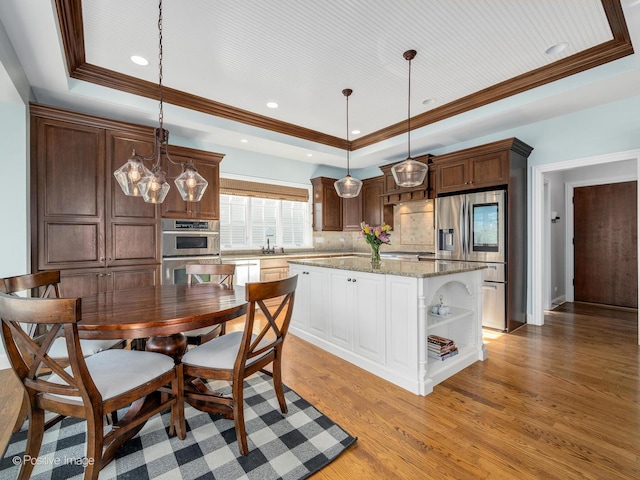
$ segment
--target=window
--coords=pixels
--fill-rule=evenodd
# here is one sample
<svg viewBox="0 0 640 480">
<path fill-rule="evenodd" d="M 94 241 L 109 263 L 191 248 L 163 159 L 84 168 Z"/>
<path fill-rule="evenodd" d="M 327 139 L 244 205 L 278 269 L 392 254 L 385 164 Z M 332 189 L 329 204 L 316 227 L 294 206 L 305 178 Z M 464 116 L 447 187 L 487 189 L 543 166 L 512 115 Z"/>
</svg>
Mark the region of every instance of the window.
<svg viewBox="0 0 640 480">
<path fill-rule="evenodd" d="M 267 239 L 271 247 L 275 246 L 285 248 L 310 246 L 311 238 L 308 202 L 283 200 L 244 196 L 220 194 L 220 220 L 221 248 L 226 249 L 260 248 L 267 245 Z"/>
</svg>

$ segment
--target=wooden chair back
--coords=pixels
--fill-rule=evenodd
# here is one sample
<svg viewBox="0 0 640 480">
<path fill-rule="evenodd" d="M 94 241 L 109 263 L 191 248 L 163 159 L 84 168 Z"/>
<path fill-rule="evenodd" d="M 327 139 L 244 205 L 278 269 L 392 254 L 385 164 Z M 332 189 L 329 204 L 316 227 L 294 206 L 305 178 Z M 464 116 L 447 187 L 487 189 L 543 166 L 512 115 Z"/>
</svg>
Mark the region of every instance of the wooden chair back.
<svg viewBox="0 0 640 480">
<path fill-rule="evenodd" d="M 249 451 L 244 418 L 243 393 L 243 380 L 259 370 L 273 377 L 273 384 L 280 408 L 284 414 L 287 410 L 281 372 L 282 349 L 291 319 L 297 283 L 297 275 L 280 280 L 245 284 L 245 295 L 248 305 L 243 332 L 232 332 L 222 337 L 214 339 L 187 352 L 183 358 L 184 394 L 186 401 L 204 411 L 221 414 L 234 420 L 239 450 L 242 455 L 247 455 Z M 231 381 L 231 395 L 211 390 L 201 379 L 211 379 Z M 225 352 L 237 352 L 235 359 Z M 271 372 L 263 368 L 272 363 Z M 265 316 L 263 321 L 259 312 Z"/>
<path fill-rule="evenodd" d="M 249 303 L 246 317 L 242 343 L 234 368 L 239 372 L 243 370 L 242 375 L 247 376 L 263 368 L 281 354 L 281 349 L 288 330 L 292 314 L 297 283 L 297 275 L 280 280 L 265 282 L 250 282 L 245 285 L 245 298 Z M 255 332 L 256 314 L 261 314 L 267 319 L 257 333 Z M 246 364 L 256 357 L 261 357 L 259 361 L 252 363 L 249 368 Z M 273 303 L 274 298 L 279 301 Z M 265 352 L 270 352 L 265 356 Z"/>
<path fill-rule="evenodd" d="M 11 365 L 30 397 L 40 394 L 55 394 L 73 397 L 89 401 L 100 397 L 88 372 L 81 349 L 77 329 L 77 322 L 81 317 L 81 299 L 52 299 L 24 298 L 0 293 L 0 318 L 7 354 Z M 48 350 L 59 335 L 65 335 L 69 357 L 63 362 L 48 356 Z M 37 343 L 19 324 L 47 326 L 46 332 Z M 38 374 L 44 368 L 56 374 L 65 381 L 67 385 L 51 383 Z M 68 363 L 71 367 L 72 375 L 64 369 Z"/>
<path fill-rule="evenodd" d="M 110 350 L 85 358 L 81 349 L 77 323 L 81 318 L 81 298 L 44 299 L 32 297 L 25 298 L 0 292 L 0 330 L 11 366 L 23 387 L 28 411 L 28 434 L 25 455 L 37 459 L 46 427 L 45 411 L 56 413 L 58 417 L 69 416 L 85 419 L 87 424 L 87 458 L 92 459 L 85 470 L 84 479 L 97 479 L 99 471 L 112 460 L 118 448 L 140 430 L 148 418 L 171 407 L 170 435 L 176 430 L 182 440 L 185 435 L 182 391 L 179 380 L 179 367 L 170 362 L 170 368 L 154 376 L 151 372 L 139 383 L 134 382 L 120 393 L 112 393 L 110 383 L 114 373 L 108 371 L 110 367 L 120 374 L 124 364 L 132 366 L 132 379 L 140 378 L 141 372 L 135 372 L 136 360 L 157 364 L 158 360 L 131 356 L 142 355 L 164 355 L 147 352 L 135 352 L 127 350 Z M 65 338 L 68 355 L 64 363 L 48 355 L 48 351 L 60 334 Z M 121 420 L 105 434 L 103 420 L 105 415 L 132 406 Z M 25 323 L 46 326 L 45 333 L 37 343 L 22 327 Z M 108 395 L 104 398 L 92 377 L 88 362 L 92 364 Z M 25 461 L 17 478 L 29 478 L 34 464 Z M 158 390 L 169 384 L 171 395 L 160 396 Z M 45 368 L 52 376 L 43 376 L 38 373 Z M 149 371 L 149 366 L 144 366 L 142 375 Z"/>
<path fill-rule="evenodd" d="M 35 273 L 4 278 L 4 289 L 6 293 L 14 294 L 18 292 L 32 290 L 36 291 L 39 298 L 61 298 L 59 283 L 60 283 L 60 271 L 53 270 L 51 271 L 43 271 Z"/>
<path fill-rule="evenodd" d="M 197 283 L 206 283 L 201 276 L 207 274 L 210 278 L 209 282 L 214 282 L 220 284 L 233 285 L 236 265 L 232 264 L 186 264 L 187 283 L 190 285 L 195 281 Z"/>
</svg>

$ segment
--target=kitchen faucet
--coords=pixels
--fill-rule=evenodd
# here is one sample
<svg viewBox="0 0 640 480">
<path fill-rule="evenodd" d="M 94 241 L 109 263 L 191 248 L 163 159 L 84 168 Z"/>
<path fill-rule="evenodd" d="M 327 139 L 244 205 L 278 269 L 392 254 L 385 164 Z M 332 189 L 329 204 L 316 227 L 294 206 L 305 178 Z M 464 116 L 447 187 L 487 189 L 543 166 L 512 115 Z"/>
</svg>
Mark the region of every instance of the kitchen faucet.
<svg viewBox="0 0 640 480">
<path fill-rule="evenodd" d="M 268 237 L 267 240 L 267 245 L 266 250 L 264 246 L 262 248 L 262 253 L 265 254 L 274 254 L 275 252 L 275 247 L 270 247 L 270 241 Z"/>
</svg>

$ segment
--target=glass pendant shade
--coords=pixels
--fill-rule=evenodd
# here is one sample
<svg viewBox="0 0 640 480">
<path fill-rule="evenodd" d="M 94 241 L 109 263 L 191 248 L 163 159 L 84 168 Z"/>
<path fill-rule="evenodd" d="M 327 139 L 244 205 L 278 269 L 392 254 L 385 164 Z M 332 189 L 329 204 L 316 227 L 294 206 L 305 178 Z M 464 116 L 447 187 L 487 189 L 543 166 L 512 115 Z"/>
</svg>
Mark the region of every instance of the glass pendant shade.
<svg viewBox="0 0 640 480">
<path fill-rule="evenodd" d="M 132 155 L 124 165 L 114 172 L 114 176 L 126 196 L 143 196 L 144 192 L 141 188 L 140 184 L 141 180 L 148 176 L 152 175 L 151 171 L 143 164 L 142 157 L 136 154 L 135 149 L 132 154 Z"/>
<path fill-rule="evenodd" d="M 408 159 L 393 166 L 391 170 L 396 184 L 401 187 L 414 187 L 422 184 L 428 171 L 428 165 L 409 158 Z"/>
<path fill-rule="evenodd" d="M 193 202 L 199 202 L 201 199 L 208 185 L 208 183 L 204 177 L 202 177 L 192 165 L 187 165 L 181 175 L 178 176 L 175 180 L 175 184 L 183 200 Z"/>
<path fill-rule="evenodd" d="M 163 202 L 171 186 L 167 183 L 165 171 L 157 171 L 152 173 L 139 182 L 144 190 L 144 192 L 142 196 L 145 202 L 149 203 L 158 204 Z"/>
<path fill-rule="evenodd" d="M 407 120 L 407 159 L 393 166 L 391 170 L 394 180 L 399 187 L 415 187 L 421 185 L 425 179 L 428 170 L 428 166 L 411 158 L 411 114 L 410 110 L 411 102 L 411 62 L 418 53 L 414 50 L 409 50 L 404 52 L 403 56 L 408 62 L 409 68 L 408 83 Z"/>
<path fill-rule="evenodd" d="M 343 178 L 334 182 L 334 186 L 338 195 L 343 198 L 351 198 L 356 197 L 359 195 L 362 185 L 362 181 L 348 175 Z"/>
</svg>

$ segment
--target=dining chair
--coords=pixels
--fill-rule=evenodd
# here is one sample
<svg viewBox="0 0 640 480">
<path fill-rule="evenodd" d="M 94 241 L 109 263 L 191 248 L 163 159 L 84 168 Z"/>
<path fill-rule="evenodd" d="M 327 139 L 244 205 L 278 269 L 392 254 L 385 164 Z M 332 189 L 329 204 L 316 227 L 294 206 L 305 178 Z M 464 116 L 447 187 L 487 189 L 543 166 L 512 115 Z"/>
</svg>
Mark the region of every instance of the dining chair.
<svg viewBox="0 0 640 480">
<path fill-rule="evenodd" d="M 239 451 L 243 456 L 249 453 L 244 419 L 243 382 L 245 378 L 259 371 L 267 374 L 273 378 L 274 388 L 282 414 L 287 412 L 281 373 L 282 351 L 291 318 L 298 275 L 275 281 L 247 283 L 245 287 L 245 296 L 248 303 L 248 307 L 243 330 L 228 333 L 187 351 L 182 358 L 185 401 L 204 411 L 220 414 L 234 421 Z M 226 395 L 211 389 L 205 380 L 223 380 L 231 384 L 231 395 Z M 265 301 L 280 298 L 276 306 Z M 271 372 L 263 369 L 271 363 Z"/>
<path fill-rule="evenodd" d="M 186 264 L 187 284 L 191 285 L 195 283 L 216 283 L 232 287 L 235 273 L 235 264 Z M 226 334 L 226 324 L 223 323 L 214 327 L 205 327 L 198 329 L 184 332 L 187 338 L 188 345 L 200 345 L 218 336 Z"/>
<path fill-rule="evenodd" d="M 97 479 L 101 469 L 112 460 L 118 448 L 140 431 L 148 419 L 170 407 L 171 411 L 169 434 L 185 439 L 185 429 L 181 365 L 176 365 L 170 357 L 157 353 L 118 349 L 105 350 L 88 357 L 81 350 L 77 324 L 82 319 L 80 298 L 26 298 L 0 293 L 0 324 L 2 337 L 11 366 L 21 383 L 28 400 L 28 428 L 25 457 L 38 458 L 45 429 L 45 411 L 86 420 L 86 466 L 83 479 Z M 61 333 L 64 337 L 68 353 L 67 366 L 48 354 L 53 344 Z M 106 433 L 102 416 L 126 407 L 126 413 Z M 23 325 L 45 326 L 47 330 L 41 343 L 36 342 L 24 329 Z M 34 462 L 22 462 L 18 479 L 28 479 L 33 469 Z M 43 366 L 52 373 L 48 376 L 38 375 Z M 169 393 L 160 394 L 159 389 L 170 387 Z"/>
<path fill-rule="evenodd" d="M 10 294 L 15 295 L 21 292 L 30 292 L 41 298 L 61 298 L 60 281 L 60 271 L 56 270 L 44 271 L 35 273 L 9 277 L 0 280 L 1 291 Z M 79 343 L 84 356 L 89 356 L 110 348 L 125 348 L 126 340 L 83 340 Z M 55 339 L 48 353 L 52 358 L 56 358 L 61 363 L 67 363 L 68 354 L 65 339 L 61 336 Z M 17 432 L 22 426 L 27 413 L 27 404 L 24 400 L 12 431 Z M 37 331 L 37 324 L 32 324 L 29 334 L 38 343 L 41 333 Z M 47 429 L 65 417 L 59 416 L 51 419 L 45 424 Z"/>
</svg>

